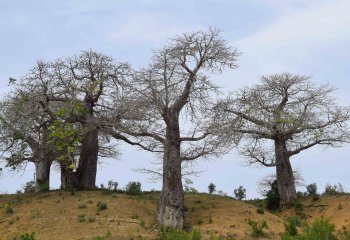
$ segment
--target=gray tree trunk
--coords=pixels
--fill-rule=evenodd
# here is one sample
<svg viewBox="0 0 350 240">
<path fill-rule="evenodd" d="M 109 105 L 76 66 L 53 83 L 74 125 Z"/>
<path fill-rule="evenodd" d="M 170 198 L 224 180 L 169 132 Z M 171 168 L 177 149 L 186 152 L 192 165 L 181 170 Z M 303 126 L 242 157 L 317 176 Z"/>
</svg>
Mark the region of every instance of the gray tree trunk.
<svg viewBox="0 0 350 240">
<path fill-rule="evenodd" d="M 158 224 L 164 226 L 168 226 L 174 228 L 183 229 L 184 214 L 183 213 L 184 197 L 182 185 L 181 163 L 180 150 L 180 136 L 178 119 L 176 117 L 172 117 L 171 120 L 167 124 L 166 136 L 165 141 L 164 147 L 163 168 L 163 184 L 161 193 L 160 198 L 158 203 L 157 216 L 157 220 Z"/>
<path fill-rule="evenodd" d="M 71 169 L 67 169 L 66 166 L 62 165 L 61 166 L 61 189 L 69 191 L 77 188 L 78 178 L 77 172 L 73 172 L 73 170 Z"/>
<path fill-rule="evenodd" d="M 276 172 L 278 189 L 280 197 L 280 205 L 281 209 L 287 208 L 294 204 L 297 197 L 294 178 L 292 169 L 287 150 L 285 141 L 278 138 L 275 142 L 276 165 Z"/>
<path fill-rule="evenodd" d="M 53 162 L 47 159 L 43 159 L 39 161 L 36 161 L 35 164 L 36 177 L 35 186 L 35 191 L 38 192 L 45 191 L 49 191 L 50 173 L 50 168 L 52 163 Z"/>
<path fill-rule="evenodd" d="M 84 136 L 81 149 L 79 161 L 78 170 L 79 175 L 78 180 L 78 184 L 80 188 L 87 189 L 95 189 L 96 187 L 95 183 L 96 181 L 97 166 L 99 147 L 98 134 L 98 130 L 94 126 L 90 126 L 88 132 Z"/>
</svg>

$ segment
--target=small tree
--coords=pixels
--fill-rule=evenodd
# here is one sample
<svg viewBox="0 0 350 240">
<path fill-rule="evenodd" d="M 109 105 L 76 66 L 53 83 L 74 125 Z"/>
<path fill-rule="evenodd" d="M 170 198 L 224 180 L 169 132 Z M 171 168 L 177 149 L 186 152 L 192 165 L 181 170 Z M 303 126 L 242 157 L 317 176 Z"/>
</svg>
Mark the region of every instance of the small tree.
<svg viewBox="0 0 350 240">
<path fill-rule="evenodd" d="M 266 191 L 265 195 L 266 199 L 266 208 L 270 210 L 275 210 L 279 209 L 280 203 L 280 198 L 278 188 L 277 180 L 274 180 L 274 181 L 270 183 L 270 190 Z"/>
<path fill-rule="evenodd" d="M 238 200 L 242 200 L 242 199 L 246 198 L 246 190 L 243 186 L 239 186 L 239 188 L 235 189 L 234 190 L 234 194 L 236 199 Z"/>
<path fill-rule="evenodd" d="M 133 182 L 129 182 L 126 187 L 126 190 L 125 190 L 127 194 L 136 195 L 140 195 L 142 192 L 141 187 L 141 183 L 139 182 L 131 181 Z"/>
<path fill-rule="evenodd" d="M 216 190 L 216 186 L 212 183 L 210 183 L 208 187 L 208 190 L 209 194 L 213 194 Z"/>
<path fill-rule="evenodd" d="M 312 183 L 314 184 L 310 184 L 306 186 L 307 192 L 308 195 L 311 196 L 317 195 L 317 187 L 316 183 Z"/>
</svg>

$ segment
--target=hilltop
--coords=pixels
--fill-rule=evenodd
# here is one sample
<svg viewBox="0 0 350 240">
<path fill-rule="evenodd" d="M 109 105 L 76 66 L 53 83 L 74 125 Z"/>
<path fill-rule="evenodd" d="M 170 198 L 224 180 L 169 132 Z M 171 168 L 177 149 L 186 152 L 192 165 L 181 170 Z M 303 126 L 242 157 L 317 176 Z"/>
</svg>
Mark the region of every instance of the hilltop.
<svg viewBox="0 0 350 240">
<path fill-rule="evenodd" d="M 32 193 L 12 195 L 0 195 L 0 240 L 12 239 L 22 233 L 29 233 L 34 232 L 37 240 L 52 240 L 67 239 L 76 240 L 105 239 L 137 239 L 156 239 L 158 234 L 155 219 L 157 199 L 160 193 L 144 193 L 138 196 L 134 196 L 123 193 L 112 193 L 106 194 L 102 191 L 92 191 L 70 192 L 53 191 L 45 193 Z M 251 239 L 251 229 L 247 222 L 251 219 L 258 221 L 266 220 L 268 226 L 265 239 L 279 239 L 280 234 L 284 231 L 284 217 L 296 214 L 294 209 L 282 212 L 272 213 L 265 210 L 263 214 L 257 212 L 257 207 L 251 204 L 231 198 L 201 193 L 185 195 L 185 228 L 190 229 L 200 229 L 203 239 L 209 239 L 211 235 L 229 237 L 233 239 Z M 309 198 L 302 199 L 303 213 L 303 218 L 310 221 L 323 215 L 330 218 L 335 225 L 337 230 L 350 229 L 350 196 L 330 196 L 322 197 L 317 202 Z"/>
</svg>

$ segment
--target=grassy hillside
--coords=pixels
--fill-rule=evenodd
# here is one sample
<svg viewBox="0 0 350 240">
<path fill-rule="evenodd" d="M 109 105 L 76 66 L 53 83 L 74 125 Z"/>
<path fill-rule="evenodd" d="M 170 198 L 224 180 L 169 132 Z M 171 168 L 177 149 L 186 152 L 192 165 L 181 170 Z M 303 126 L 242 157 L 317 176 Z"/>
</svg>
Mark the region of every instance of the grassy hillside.
<svg viewBox="0 0 350 240">
<path fill-rule="evenodd" d="M 10 240 L 24 232 L 30 233 L 35 232 L 36 240 L 57 239 L 100 239 L 104 236 L 108 239 L 156 239 L 158 234 L 155 221 L 156 205 L 159 193 L 145 193 L 139 196 L 132 196 L 121 193 L 114 193 L 110 195 L 105 195 L 98 191 L 72 193 L 68 192 L 53 191 L 53 192 L 34 194 L 4 195 L 0 196 L 0 240 Z M 296 214 L 294 210 L 273 214 L 266 211 L 262 214 L 257 213 L 257 208 L 250 204 L 225 197 L 205 194 L 187 194 L 185 198 L 185 228 L 190 229 L 199 228 L 204 239 L 209 239 L 211 235 L 220 236 L 229 236 L 236 239 L 251 239 L 251 227 L 247 224 L 249 218 L 259 221 L 266 220 L 269 227 L 266 231 L 265 239 L 280 239 L 279 235 L 284 231 L 283 219 L 287 216 Z M 329 216 L 338 229 L 350 228 L 350 200 L 348 196 L 341 197 L 324 197 L 317 201 L 305 198 L 302 203 L 303 207 L 302 213 L 304 218 L 309 221 L 322 215 Z M 104 203 L 108 208 L 102 210 L 97 210 L 103 208 Z"/>
</svg>

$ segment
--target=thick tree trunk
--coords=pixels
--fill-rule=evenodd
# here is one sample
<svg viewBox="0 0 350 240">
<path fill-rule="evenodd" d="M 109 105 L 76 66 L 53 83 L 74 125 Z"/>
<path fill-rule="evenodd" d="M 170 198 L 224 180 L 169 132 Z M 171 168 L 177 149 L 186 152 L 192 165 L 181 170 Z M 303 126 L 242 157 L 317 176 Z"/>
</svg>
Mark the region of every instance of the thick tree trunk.
<svg viewBox="0 0 350 240">
<path fill-rule="evenodd" d="M 78 178 L 77 172 L 73 172 L 73 170 L 68 168 L 65 167 L 67 166 L 61 165 L 61 188 L 62 190 L 66 190 L 68 191 L 73 190 L 77 188 Z"/>
<path fill-rule="evenodd" d="M 181 163 L 180 152 L 180 136 L 178 120 L 175 118 L 168 124 L 166 133 L 166 137 L 164 146 L 163 169 L 163 183 L 162 190 L 158 204 L 157 217 L 157 221 L 159 225 L 168 226 L 174 228 L 183 229 L 184 214 L 183 213 L 184 197 L 182 185 Z"/>
<path fill-rule="evenodd" d="M 280 197 L 280 205 L 281 209 L 287 208 L 294 204 L 297 196 L 296 193 L 295 182 L 291 165 L 285 142 L 286 141 L 277 139 L 275 142 L 276 165 L 277 184 Z"/>
<path fill-rule="evenodd" d="M 79 176 L 78 179 L 78 184 L 80 188 L 87 189 L 95 189 L 96 187 L 95 183 L 96 181 L 97 165 L 99 148 L 98 135 L 98 130 L 94 126 L 90 126 L 82 141 L 82 145 L 80 155 L 78 169 Z"/>
<path fill-rule="evenodd" d="M 49 191 L 50 173 L 50 168 L 52 163 L 53 162 L 47 159 L 43 159 L 40 161 L 36 161 L 35 164 L 36 177 L 35 186 L 35 191 L 38 192 L 45 191 Z"/>
</svg>

